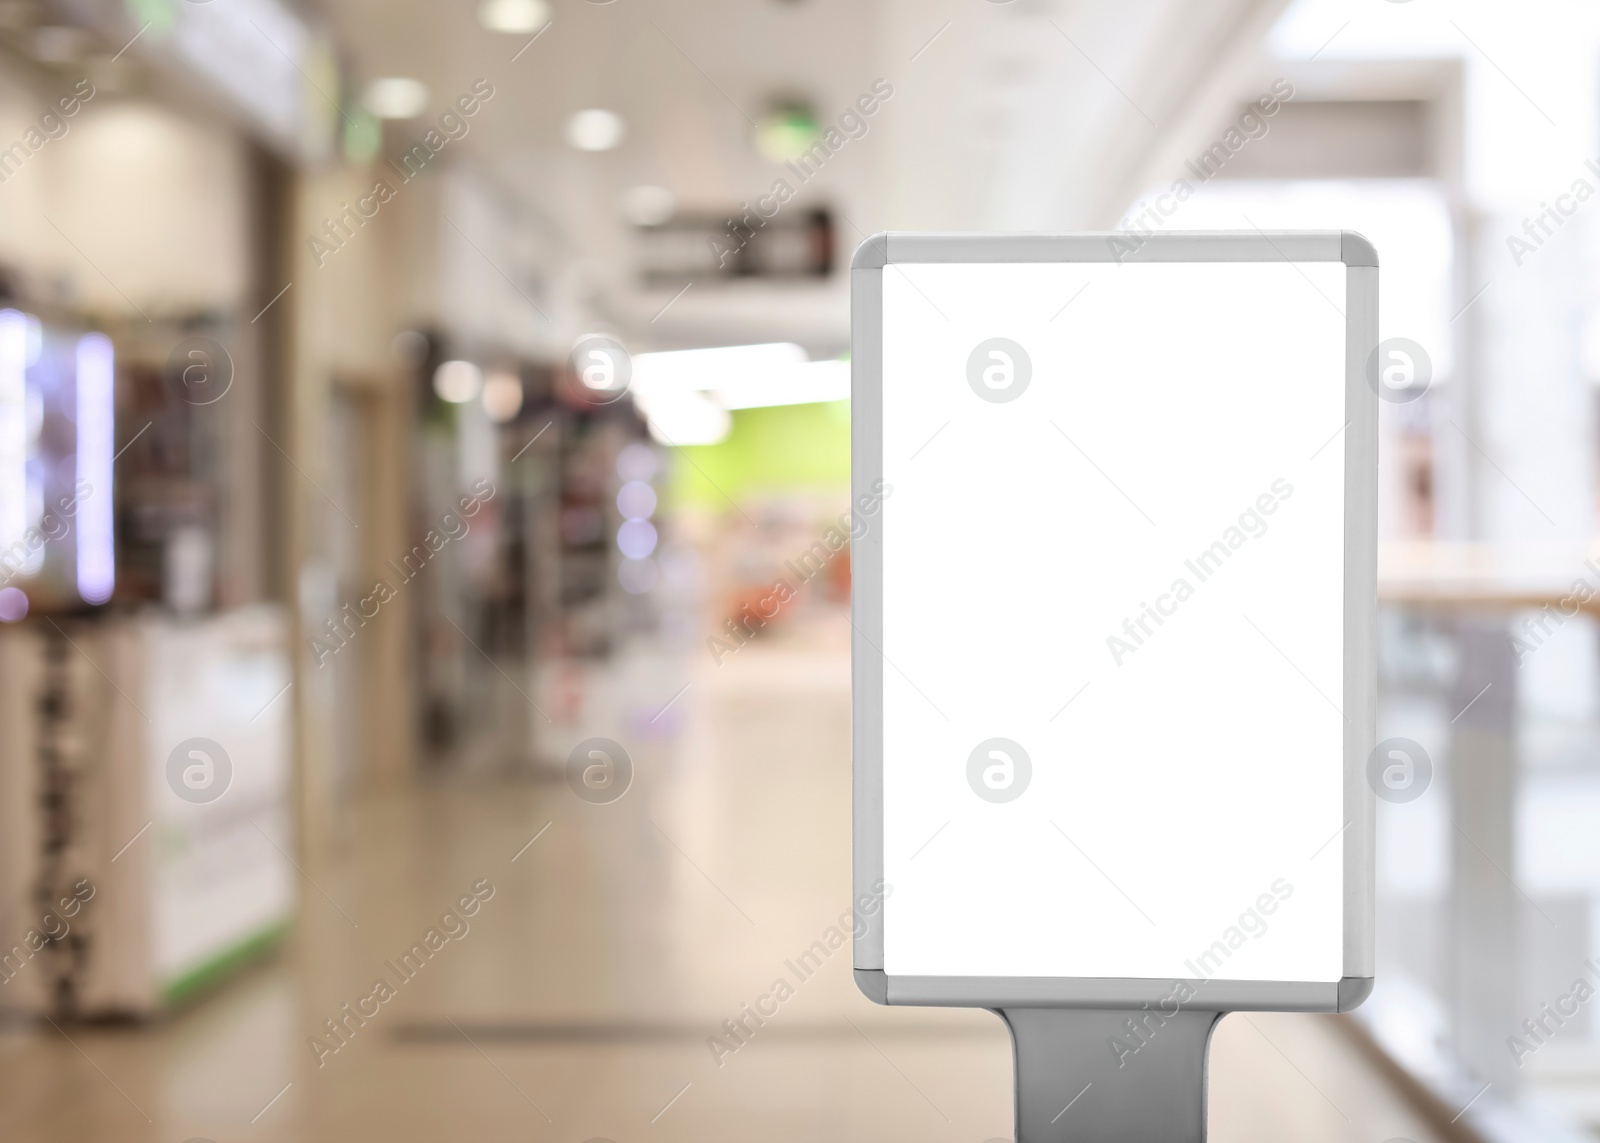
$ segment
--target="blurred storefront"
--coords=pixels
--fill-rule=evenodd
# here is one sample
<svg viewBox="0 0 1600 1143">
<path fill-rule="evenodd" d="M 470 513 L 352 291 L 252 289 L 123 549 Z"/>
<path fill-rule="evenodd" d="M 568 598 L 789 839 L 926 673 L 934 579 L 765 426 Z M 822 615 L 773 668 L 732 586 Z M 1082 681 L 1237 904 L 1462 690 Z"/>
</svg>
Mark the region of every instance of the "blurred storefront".
<svg viewBox="0 0 1600 1143">
<path fill-rule="evenodd" d="M 0 651 L 7 732 L 0 743 L 5 849 L 0 868 L 0 914 L 9 933 L 43 932 L 37 968 L 8 990 L 8 1003 L 65 1015 L 148 1014 L 180 1002 L 278 943 L 291 921 L 299 888 L 282 855 L 313 851 L 330 818 L 330 724 L 318 718 L 320 689 L 298 673 L 299 573 L 307 549 L 337 550 L 307 519 L 309 501 L 355 472 L 316 473 L 305 426 L 327 424 L 343 393 L 391 369 L 386 344 L 366 357 L 346 326 L 333 353 L 307 316 L 327 311 L 327 295 L 293 264 L 293 232 L 346 173 L 364 127 L 331 99 L 345 84 L 328 35 L 272 0 L 246 6 L 6 4 L 0 34 L 8 65 L 0 74 L 0 343 L 0 496 L 5 586 L 0 587 Z"/>
</svg>

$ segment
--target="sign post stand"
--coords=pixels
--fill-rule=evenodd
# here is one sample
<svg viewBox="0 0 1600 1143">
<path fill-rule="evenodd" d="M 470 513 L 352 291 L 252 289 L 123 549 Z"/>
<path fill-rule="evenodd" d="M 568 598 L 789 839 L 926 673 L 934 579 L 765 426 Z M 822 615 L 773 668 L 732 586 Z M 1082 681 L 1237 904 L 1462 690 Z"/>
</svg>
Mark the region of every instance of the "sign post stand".
<svg viewBox="0 0 1600 1143">
<path fill-rule="evenodd" d="M 852 955 L 858 988 L 877 1004 L 983 1007 L 1001 1016 L 1014 1042 L 1016 1143 L 1204 1143 L 1208 1042 L 1228 1011 L 1349 1011 L 1372 991 L 1378 399 L 1387 376 L 1377 333 L 1377 252 L 1354 232 L 1256 232 L 1023 235 L 876 234 L 852 260 L 852 500 L 868 518 L 852 531 L 854 890 L 861 911 Z"/>
<path fill-rule="evenodd" d="M 1012 1035 L 1016 1085 L 1016 1122 L 1018 1143 L 1064 1143 L 1068 1140 L 1102 1143 L 1200 1143 L 1205 1138 L 1207 1057 L 1210 1037 L 1223 1012 L 1181 1010 L 1169 1016 L 1152 1009 L 1088 1010 L 1045 1008 L 996 1009 Z M 1125 1045 L 1120 1061 L 1115 1046 Z"/>
</svg>

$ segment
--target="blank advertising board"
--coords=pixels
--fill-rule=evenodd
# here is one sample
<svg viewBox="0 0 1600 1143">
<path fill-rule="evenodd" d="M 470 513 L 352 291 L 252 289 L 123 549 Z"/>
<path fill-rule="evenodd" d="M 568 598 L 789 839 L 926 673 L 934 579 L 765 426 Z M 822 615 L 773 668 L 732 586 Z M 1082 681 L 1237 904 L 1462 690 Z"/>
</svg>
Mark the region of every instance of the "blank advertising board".
<svg viewBox="0 0 1600 1143">
<path fill-rule="evenodd" d="M 1101 235 L 876 235 L 859 248 L 852 269 L 853 501 L 873 506 L 853 540 L 855 891 L 867 928 L 853 950 L 861 989 L 883 1003 L 1127 1007 L 1172 1000 L 1206 1008 L 1336 1010 L 1353 1006 L 1370 990 L 1373 807 L 1365 772 L 1373 745 L 1378 261 L 1367 240 L 1349 232 L 1255 233 L 1152 235 L 1136 245 Z"/>
</svg>

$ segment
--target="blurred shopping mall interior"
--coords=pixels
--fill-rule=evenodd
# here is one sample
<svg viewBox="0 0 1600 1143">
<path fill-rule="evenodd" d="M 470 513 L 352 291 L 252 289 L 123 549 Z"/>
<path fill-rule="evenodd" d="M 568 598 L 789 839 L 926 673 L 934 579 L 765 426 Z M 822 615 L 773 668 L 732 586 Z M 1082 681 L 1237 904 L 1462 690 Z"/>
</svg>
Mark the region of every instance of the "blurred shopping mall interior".
<svg viewBox="0 0 1600 1143">
<path fill-rule="evenodd" d="M 1422 744 L 1416 779 L 1378 802 L 1377 991 L 1353 1015 L 1233 1014 L 1212 1044 L 1210 1125 L 1220 1143 L 1584 1140 L 1600 1125 L 1600 606 L 1600 8 L 1576 0 L 170 0 L 0 0 L 0 1138 L 16 1142 L 998 1140 L 1012 1133 L 1011 1052 L 1003 1024 L 979 1009 L 882 1009 L 856 991 L 844 950 L 801 973 L 779 1016 L 735 1037 L 744 1008 L 850 910 L 850 255 L 877 230 L 1111 231 L 1352 229 L 1382 257 L 1381 334 L 1415 346 L 1411 368 L 1380 408 L 1379 736 Z M 1249 314 L 1198 353 L 1251 355 Z M 982 530 L 951 520 L 951 544 L 982 543 Z M 1018 597 L 1017 616 L 1073 603 Z M 1034 489 L 1043 527 L 1061 490 Z"/>
</svg>

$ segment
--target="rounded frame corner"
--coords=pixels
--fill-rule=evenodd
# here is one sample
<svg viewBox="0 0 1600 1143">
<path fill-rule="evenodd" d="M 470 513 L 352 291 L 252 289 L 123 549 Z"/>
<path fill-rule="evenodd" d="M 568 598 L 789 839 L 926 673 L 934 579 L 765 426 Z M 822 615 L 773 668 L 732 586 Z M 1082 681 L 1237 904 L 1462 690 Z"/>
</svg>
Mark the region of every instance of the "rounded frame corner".
<svg viewBox="0 0 1600 1143">
<path fill-rule="evenodd" d="M 866 237 L 856 248 L 852 255 L 850 265 L 851 271 L 881 269 L 889 263 L 888 248 L 889 233 L 885 231 L 880 231 Z"/>
<path fill-rule="evenodd" d="M 1358 1007 L 1369 998 L 1375 988 L 1375 978 L 1370 976 L 1364 977 L 1347 977 L 1340 979 L 1337 991 L 1337 1011 L 1341 1013 L 1349 1012 Z"/>
<path fill-rule="evenodd" d="M 878 1005 L 889 1006 L 888 989 L 888 978 L 886 972 L 880 969 L 871 969 L 853 968 L 853 975 L 858 990 L 869 1000 Z"/>
<path fill-rule="evenodd" d="M 1359 232 L 1345 229 L 1341 234 L 1341 259 L 1347 267 L 1362 267 L 1377 268 L 1379 264 L 1378 254 L 1372 242 Z"/>
</svg>

